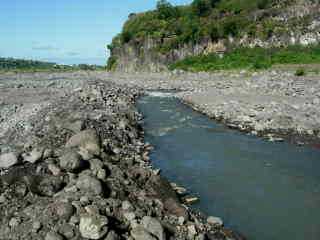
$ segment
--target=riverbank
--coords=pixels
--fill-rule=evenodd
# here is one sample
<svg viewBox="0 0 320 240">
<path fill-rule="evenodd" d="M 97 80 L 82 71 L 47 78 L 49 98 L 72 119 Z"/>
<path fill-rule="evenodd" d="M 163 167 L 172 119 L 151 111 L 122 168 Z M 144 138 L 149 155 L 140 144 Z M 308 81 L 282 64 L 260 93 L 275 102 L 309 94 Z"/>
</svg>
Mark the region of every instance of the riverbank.
<svg viewBox="0 0 320 240">
<path fill-rule="evenodd" d="M 158 170 L 152 168 L 148 155 L 151 146 L 145 142 L 140 124 L 142 117 L 135 108 L 135 100 L 144 92 L 140 87 L 119 85 L 112 82 L 120 83 L 119 78 L 103 73 L 74 72 L 54 74 L 9 74 L 0 77 L 0 130 L 0 210 L 2 214 L 0 229 L 0 239 L 42 239 L 51 240 L 74 239 L 148 239 L 152 240 L 175 239 L 243 239 L 235 233 L 222 227 L 219 219 L 212 217 L 207 219 L 183 204 L 170 183 L 160 175 Z"/>
<path fill-rule="evenodd" d="M 178 90 L 181 91 L 175 95 L 190 106 L 216 120 L 221 121 L 233 128 L 266 138 L 271 141 L 281 141 L 286 140 L 298 144 L 312 144 L 317 145 L 320 141 L 320 91 L 320 79 L 319 75 L 299 76 L 295 76 L 294 72 L 288 72 L 281 70 L 266 71 L 253 73 L 244 71 L 240 72 L 196 73 L 184 73 L 176 74 L 164 73 L 160 74 L 112 75 L 120 83 L 132 86 L 138 86 L 147 89 Z"/>
</svg>

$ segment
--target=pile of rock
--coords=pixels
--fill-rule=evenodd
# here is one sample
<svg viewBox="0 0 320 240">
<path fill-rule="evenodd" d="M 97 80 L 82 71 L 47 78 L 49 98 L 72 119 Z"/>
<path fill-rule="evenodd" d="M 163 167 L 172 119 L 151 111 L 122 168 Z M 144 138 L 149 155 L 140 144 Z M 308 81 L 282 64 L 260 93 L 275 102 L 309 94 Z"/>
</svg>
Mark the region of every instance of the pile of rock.
<svg viewBox="0 0 320 240">
<path fill-rule="evenodd" d="M 122 239 L 145 240 L 186 239 L 241 239 L 240 237 L 222 227 L 223 223 L 219 218 L 212 217 L 205 219 L 182 204 L 176 192 L 183 194 L 183 188 L 176 186 L 174 190 L 172 185 L 161 176 L 158 171 L 152 169 L 147 154 L 151 146 L 143 143 L 143 132 L 138 123 L 141 118 L 134 106 L 135 98 L 141 93 L 136 89 L 120 87 L 110 83 L 92 82 L 85 87 L 73 92 L 39 112 L 32 120 L 33 128 L 25 132 L 11 132 L 9 140 L 11 152 L 0 154 L 1 175 L 0 180 L 0 239 L 43 239 L 47 240 L 80 239 L 103 239 L 107 240 Z M 26 139 L 24 145 L 20 145 L 21 139 Z"/>
</svg>

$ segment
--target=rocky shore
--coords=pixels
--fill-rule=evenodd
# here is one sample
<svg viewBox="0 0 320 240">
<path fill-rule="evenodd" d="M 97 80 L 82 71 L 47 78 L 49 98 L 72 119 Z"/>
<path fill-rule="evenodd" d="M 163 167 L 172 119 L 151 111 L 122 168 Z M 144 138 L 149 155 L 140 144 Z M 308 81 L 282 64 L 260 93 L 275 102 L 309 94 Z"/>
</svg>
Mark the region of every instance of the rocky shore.
<svg viewBox="0 0 320 240">
<path fill-rule="evenodd" d="M 144 141 L 141 123 L 142 117 L 135 108 L 135 100 L 143 93 L 143 89 L 134 84 L 121 84 L 125 78 L 104 73 L 91 73 L 80 72 L 56 74 L 8 74 L 0 76 L 0 211 L 0 240 L 37 239 L 53 240 L 74 239 L 103 239 L 107 240 L 120 239 L 146 240 L 183 239 L 243 239 L 240 235 L 224 228 L 220 219 L 215 217 L 205 217 L 181 202 L 182 188 L 170 183 L 160 175 L 159 171 L 152 168 L 148 155 L 152 147 Z"/>
<path fill-rule="evenodd" d="M 280 70 L 276 70 L 257 73 L 250 73 L 245 71 L 232 73 L 228 72 L 212 73 L 175 73 L 141 74 L 134 75 L 116 74 L 114 78 L 119 82 L 148 89 L 177 90 L 176 96 L 184 102 L 192 107 L 196 110 L 205 114 L 214 119 L 222 122 L 232 128 L 263 137 L 270 141 L 282 141 L 286 140 L 299 145 L 306 144 L 312 144 L 319 147 L 320 139 L 320 76 L 315 74 L 301 77 L 295 76 L 293 72 L 288 72 Z"/>
</svg>

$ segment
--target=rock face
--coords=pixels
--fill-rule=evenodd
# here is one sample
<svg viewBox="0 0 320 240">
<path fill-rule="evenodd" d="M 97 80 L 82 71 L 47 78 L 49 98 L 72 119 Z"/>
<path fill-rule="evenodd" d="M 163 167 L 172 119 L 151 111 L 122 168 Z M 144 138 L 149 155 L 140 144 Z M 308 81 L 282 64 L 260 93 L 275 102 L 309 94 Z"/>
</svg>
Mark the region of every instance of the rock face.
<svg viewBox="0 0 320 240">
<path fill-rule="evenodd" d="M 266 36 L 262 36 L 256 32 L 252 34 L 248 33 L 242 33 L 238 38 L 231 35 L 222 37 L 213 41 L 209 35 L 195 42 L 183 43 L 176 43 L 173 48 L 171 43 L 178 37 L 176 32 L 167 32 L 163 36 L 151 37 L 152 34 L 142 37 L 140 36 L 124 44 L 117 35 L 114 39 L 115 45 L 111 50 L 111 58 L 114 62 L 113 69 L 122 72 L 157 72 L 167 70 L 168 65 L 178 60 L 181 60 L 189 56 L 195 56 L 200 54 L 221 53 L 226 51 L 229 46 L 260 47 L 266 48 L 293 45 L 307 45 L 316 44 L 320 42 L 319 26 L 320 27 L 318 15 L 319 3 L 314 1 L 302 0 L 298 1 L 292 1 L 293 5 L 288 4 L 268 10 L 259 10 L 256 12 L 251 12 L 248 17 L 253 22 L 257 25 L 264 26 L 264 21 L 269 21 L 282 27 L 281 31 L 274 26 Z M 297 23 L 294 25 L 290 24 L 291 20 Z M 158 50 L 165 47 L 166 51 L 160 51 Z M 301 21 L 301 19 L 308 19 L 311 21 Z M 207 21 L 215 21 L 208 18 Z M 148 32 L 149 28 L 144 30 Z M 127 24 L 127 27 L 131 25 Z"/>
</svg>

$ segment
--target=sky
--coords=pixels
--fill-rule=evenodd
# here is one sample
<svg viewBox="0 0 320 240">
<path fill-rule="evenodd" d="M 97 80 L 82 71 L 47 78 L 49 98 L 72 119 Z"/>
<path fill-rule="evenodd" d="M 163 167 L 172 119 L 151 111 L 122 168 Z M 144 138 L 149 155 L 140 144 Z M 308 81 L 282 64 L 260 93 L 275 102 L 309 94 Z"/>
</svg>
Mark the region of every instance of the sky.
<svg viewBox="0 0 320 240">
<path fill-rule="evenodd" d="M 156 0 L 2 0 L 0 7 L 0 56 L 49 61 L 64 64 L 76 64 L 83 63 L 104 65 L 108 55 L 106 47 L 111 41 L 114 36 L 121 31 L 122 26 L 129 14 L 147 10 L 154 9 L 156 5 Z M 170 2 L 175 5 L 186 4 L 192 2 L 189 0 L 171 0 Z"/>
</svg>

